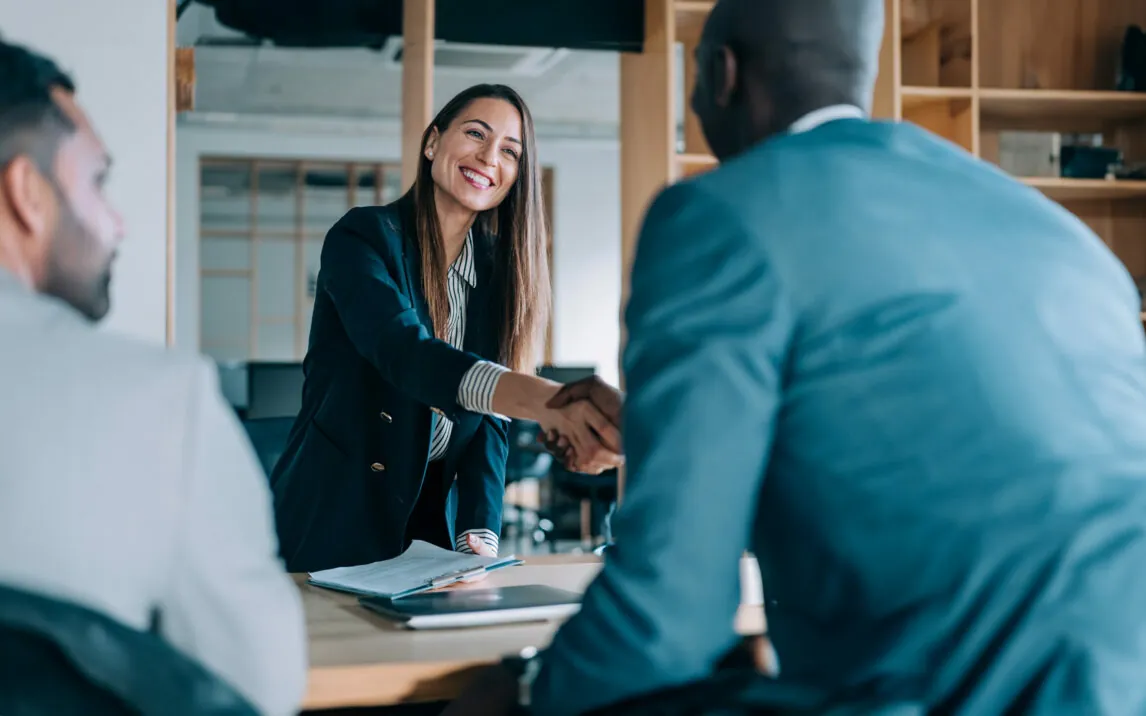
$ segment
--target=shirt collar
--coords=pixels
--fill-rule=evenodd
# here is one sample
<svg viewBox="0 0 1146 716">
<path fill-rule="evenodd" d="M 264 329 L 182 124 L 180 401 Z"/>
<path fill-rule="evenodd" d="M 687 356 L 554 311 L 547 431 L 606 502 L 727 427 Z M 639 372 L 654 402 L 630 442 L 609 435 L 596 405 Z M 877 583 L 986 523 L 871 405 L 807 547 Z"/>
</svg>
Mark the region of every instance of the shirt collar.
<svg viewBox="0 0 1146 716">
<path fill-rule="evenodd" d="M 471 288 L 476 286 L 476 269 L 474 260 L 473 237 L 472 230 L 467 233 L 466 239 L 461 252 L 458 257 L 452 265 L 450 270 L 455 273 L 469 284 Z"/>
<path fill-rule="evenodd" d="M 862 109 L 856 106 L 847 104 L 840 104 L 823 107 L 813 111 L 798 119 L 790 125 L 788 132 L 793 135 L 809 131 L 826 123 L 842 119 L 864 119 L 867 115 Z"/>
<path fill-rule="evenodd" d="M 23 283 L 12 273 L 6 267 L 0 267 L 0 290 L 6 291 L 17 292 L 21 294 L 29 295 L 34 292 Z"/>
</svg>

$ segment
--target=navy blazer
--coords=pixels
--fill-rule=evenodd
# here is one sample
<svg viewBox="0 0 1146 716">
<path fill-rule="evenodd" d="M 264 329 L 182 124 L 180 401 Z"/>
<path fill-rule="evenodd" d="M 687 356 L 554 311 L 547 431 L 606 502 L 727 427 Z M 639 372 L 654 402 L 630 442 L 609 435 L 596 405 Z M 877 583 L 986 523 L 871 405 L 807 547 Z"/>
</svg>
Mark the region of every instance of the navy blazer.
<svg viewBox="0 0 1146 716">
<path fill-rule="evenodd" d="M 429 460 L 433 421 L 442 413 L 455 423 L 442 471 L 447 481 L 447 522 L 452 536 L 474 528 L 500 533 L 508 443 L 507 421 L 466 411 L 456 401 L 462 376 L 480 359 L 497 361 L 501 303 L 494 300 L 504 282 L 494 268 L 494 240 L 474 227 L 474 248 L 477 283 L 469 296 L 464 352 L 434 337 L 421 283 L 412 207 L 405 198 L 387 206 L 353 208 L 327 234 L 322 251 L 305 371 L 301 410 L 271 480 L 280 546 L 288 571 L 299 572 L 368 563 L 397 556 L 403 551 L 407 524 L 419 495 Z"/>
</svg>

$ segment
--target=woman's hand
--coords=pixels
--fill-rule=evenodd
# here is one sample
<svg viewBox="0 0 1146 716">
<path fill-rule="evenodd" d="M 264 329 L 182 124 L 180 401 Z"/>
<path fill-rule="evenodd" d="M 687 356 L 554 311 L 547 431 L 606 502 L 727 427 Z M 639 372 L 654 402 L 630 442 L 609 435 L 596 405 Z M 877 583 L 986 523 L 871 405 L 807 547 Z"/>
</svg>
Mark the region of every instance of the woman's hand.
<svg viewBox="0 0 1146 716">
<path fill-rule="evenodd" d="M 625 394 L 604 382 L 600 377 L 594 376 L 564 385 L 546 405 L 550 408 L 562 408 L 578 401 L 587 401 L 594 405 L 618 430 L 621 423 L 621 415 Z M 547 431 L 539 435 L 538 441 L 570 470 L 590 474 L 597 474 L 615 465 L 609 464 L 577 464 L 575 457 L 570 451 L 571 445 L 569 440 L 555 431 Z"/>
<path fill-rule="evenodd" d="M 586 393 L 584 398 L 571 389 L 562 391 L 562 385 L 539 377 L 508 371 L 499 377 L 492 401 L 493 412 L 513 418 L 527 419 L 539 423 L 545 433 L 554 433 L 566 440 L 570 448 L 564 456 L 568 468 L 581 472 L 596 474 L 623 463 L 620 430 L 596 402 L 599 398 L 606 409 L 619 414 L 623 396 L 610 387 L 610 395 L 600 396 L 600 387 L 587 383 L 576 388 Z"/>
<path fill-rule="evenodd" d="M 471 534 L 466 537 L 467 545 L 473 554 L 480 556 L 493 557 L 497 557 L 497 552 L 488 544 L 482 540 L 477 535 Z M 480 582 L 485 580 L 488 576 L 489 572 L 483 572 L 477 575 L 463 579 L 461 583 L 470 584 Z"/>
<path fill-rule="evenodd" d="M 473 554 L 480 556 L 493 557 L 497 557 L 497 553 L 495 549 L 476 535 L 470 533 L 466 538 L 467 545 Z"/>
<path fill-rule="evenodd" d="M 567 469 L 595 475 L 623 464 L 620 431 L 592 402 L 581 400 L 556 408 L 546 408 L 537 421 L 546 435 L 556 435 L 569 448 L 563 455 Z"/>
</svg>

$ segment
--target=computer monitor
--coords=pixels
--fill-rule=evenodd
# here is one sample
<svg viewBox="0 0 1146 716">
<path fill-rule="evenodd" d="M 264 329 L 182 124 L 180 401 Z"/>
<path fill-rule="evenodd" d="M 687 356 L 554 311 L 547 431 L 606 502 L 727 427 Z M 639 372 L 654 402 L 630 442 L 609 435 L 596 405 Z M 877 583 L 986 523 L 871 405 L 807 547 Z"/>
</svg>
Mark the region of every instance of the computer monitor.
<svg viewBox="0 0 1146 716">
<path fill-rule="evenodd" d="M 596 374 L 595 366 L 568 366 L 548 365 L 540 368 L 539 373 L 540 377 L 557 382 L 562 384 L 575 382 L 592 376 Z"/>
<path fill-rule="evenodd" d="M 301 401 L 304 378 L 302 364 L 297 362 L 252 362 L 247 365 L 247 406 L 244 417 L 249 420 L 268 418 L 296 417 L 301 409 Z"/>
</svg>

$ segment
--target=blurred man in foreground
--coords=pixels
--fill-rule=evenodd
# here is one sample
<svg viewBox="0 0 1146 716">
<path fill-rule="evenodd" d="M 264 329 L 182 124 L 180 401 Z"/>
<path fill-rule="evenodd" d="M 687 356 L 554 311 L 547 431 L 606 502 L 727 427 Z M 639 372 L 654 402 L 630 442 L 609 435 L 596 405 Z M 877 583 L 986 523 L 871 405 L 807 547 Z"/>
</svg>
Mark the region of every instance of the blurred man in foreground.
<svg viewBox="0 0 1146 716">
<path fill-rule="evenodd" d="M 72 81 L 50 59 L 0 40 L 0 466 L 0 583 L 95 609 L 141 631 L 155 623 L 168 642 L 235 687 L 263 713 L 275 716 L 295 713 L 306 683 L 305 636 L 298 593 L 278 563 L 266 481 L 243 433 L 217 391 L 215 370 L 206 362 L 100 332 L 92 325 L 108 312 L 112 263 L 123 232 L 121 218 L 103 194 L 111 161 L 77 100 Z"/>
</svg>

